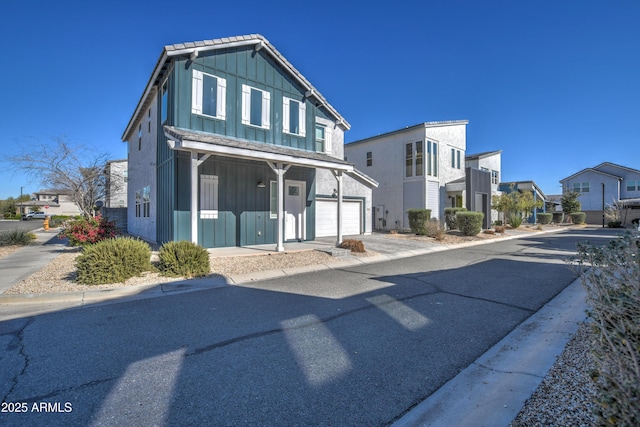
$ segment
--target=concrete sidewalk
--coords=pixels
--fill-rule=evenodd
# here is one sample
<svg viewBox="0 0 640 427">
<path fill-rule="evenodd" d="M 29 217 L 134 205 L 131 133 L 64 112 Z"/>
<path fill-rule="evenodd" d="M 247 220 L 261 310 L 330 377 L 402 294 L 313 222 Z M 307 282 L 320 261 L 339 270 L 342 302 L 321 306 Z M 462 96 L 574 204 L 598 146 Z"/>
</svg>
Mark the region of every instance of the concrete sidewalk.
<svg viewBox="0 0 640 427">
<path fill-rule="evenodd" d="M 585 292 L 577 280 L 463 371 L 396 422 L 393 426 L 508 426 L 540 383 L 586 316 Z M 22 317 L 43 312 L 92 304 L 102 304 L 134 299 L 148 298 L 242 283 L 327 269 L 374 263 L 463 247 L 541 235 L 546 232 L 516 233 L 494 240 L 448 245 L 393 239 L 382 236 L 358 236 L 369 250 L 376 251 L 378 255 L 361 258 L 349 256 L 334 264 L 293 268 L 232 276 L 228 278 L 180 281 L 161 285 L 143 286 L 107 291 L 40 295 L 1 295 L 4 291 L 56 258 L 66 243 L 54 237 L 52 232 L 37 231 L 37 243 L 0 259 L 0 311 L 23 312 Z M 287 250 L 306 250 L 332 246 L 332 239 L 320 239 L 315 242 L 292 244 Z M 232 248 L 224 253 L 222 249 L 214 250 L 232 256 L 270 252 L 269 247 L 262 248 Z M 53 308 L 39 311 L 38 305 L 48 305 Z"/>
</svg>

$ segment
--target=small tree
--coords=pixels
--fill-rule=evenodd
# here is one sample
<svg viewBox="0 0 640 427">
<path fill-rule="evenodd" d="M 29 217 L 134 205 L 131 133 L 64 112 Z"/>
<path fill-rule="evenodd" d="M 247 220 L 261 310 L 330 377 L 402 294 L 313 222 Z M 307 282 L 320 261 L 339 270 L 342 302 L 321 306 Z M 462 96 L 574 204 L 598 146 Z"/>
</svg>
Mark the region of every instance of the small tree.
<svg viewBox="0 0 640 427">
<path fill-rule="evenodd" d="M 565 214 L 569 214 L 573 212 L 577 212 L 581 211 L 581 204 L 578 200 L 579 196 L 580 196 L 580 192 L 572 191 L 567 191 L 562 195 L 561 199 L 561 203 L 562 209 Z"/>
<path fill-rule="evenodd" d="M 4 160 L 8 162 L 40 182 L 43 186 L 61 193 L 67 194 L 85 216 L 92 215 L 96 202 L 104 198 L 106 189 L 106 179 L 104 168 L 108 155 L 104 153 L 100 154 L 90 148 L 72 144 L 62 137 L 54 138 L 53 144 L 39 142 L 22 144 L 22 154 L 11 156 L 5 156 Z"/>
<path fill-rule="evenodd" d="M 497 196 L 492 196 L 492 209 L 502 212 L 504 217 L 512 226 L 511 221 L 517 218 L 522 218 L 523 215 L 528 216 L 535 209 L 541 208 L 543 205 L 543 200 L 535 200 L 532 192 L 528 191 L 520 191 L 516 189 L 514 185 L 511 184 L 510 191 Z"/>
</svg>

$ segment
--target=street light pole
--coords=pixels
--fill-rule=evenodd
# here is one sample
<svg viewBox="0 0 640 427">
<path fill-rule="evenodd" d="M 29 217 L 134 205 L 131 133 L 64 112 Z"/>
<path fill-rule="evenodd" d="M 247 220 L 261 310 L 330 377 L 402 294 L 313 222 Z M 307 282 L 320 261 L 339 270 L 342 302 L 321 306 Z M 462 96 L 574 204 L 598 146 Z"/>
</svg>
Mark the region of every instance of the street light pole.
<svg viewBox="0 0 640 427">
<path fill-rule="evenodd" d="M 603 183 L 601 183 L 602 189 L 602 226 L 604 229 L 605 225 L 605 184 Z"/>
</svg>

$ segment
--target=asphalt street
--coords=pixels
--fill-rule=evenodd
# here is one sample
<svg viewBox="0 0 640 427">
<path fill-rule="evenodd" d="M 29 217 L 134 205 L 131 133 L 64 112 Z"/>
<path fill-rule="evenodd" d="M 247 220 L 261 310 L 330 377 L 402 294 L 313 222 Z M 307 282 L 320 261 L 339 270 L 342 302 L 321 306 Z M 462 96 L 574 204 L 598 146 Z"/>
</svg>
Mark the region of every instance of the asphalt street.
<svg viewBox="0 0 640 427">
<path fill-rule="evenodd" d="M 158 298 L 85 307 L 0 322 L 0 394 L 4 401 L 0 419 L 2 425 L 259 425 L 384 426 L 393 423 L 441 387 L 571 283 L 576 277 L 563 260 L 574 253 L 577 240 L 605 244 L 611 233 L 571 229 L 562 232 L 459 249 L 358 267 L 323 271 Z"/>
</svg>

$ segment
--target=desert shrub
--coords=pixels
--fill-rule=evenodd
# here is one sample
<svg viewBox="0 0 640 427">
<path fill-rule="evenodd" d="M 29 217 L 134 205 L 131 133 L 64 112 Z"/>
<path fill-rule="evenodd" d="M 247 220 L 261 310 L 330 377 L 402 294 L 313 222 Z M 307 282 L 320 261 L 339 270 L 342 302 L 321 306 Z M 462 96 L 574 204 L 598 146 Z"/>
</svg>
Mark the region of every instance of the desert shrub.
<svg viewBox="0 0 640 427">
<path fill-rule="evenodd" d="M 446 234 L 443 226 L 437 219 L 433 218 L 426 223 L 425 234 L 427 236 L 433 238 L 440 241 L 444 239 L 445 234 Z"/>
<path fill-rule="evenodd" d="M 91 245 L 84 246 L 83 250 L 76 260 L 77 275 L 76 280 L 81 284 L 93 285 L 123 282 L 131 277 L 138 276 L 145 271 L 149 271 L 152 267 L 150 263 L 151 249 L 146 242 L 128 237 L 120 237 L 112 239 L 103 240 Z"/>
<path fill-rule="evenodd" d="M 64 222 L 70 219 L 72 217 L 68 216 L 56 215 L 55 216 L 51 216 L 49 219 L 49 225 L 51 228 L 55 228 L 60 227 L 64 224 Z"/>
<path fill-rule="evenodd" d="M 550 224 L 552 220 L 552 214 L 550 213 L 537 213 L 537 220 L 539 224 Z"/>
<path fill-rule="evenodd" d="M 592 322 L 597 338 L 593 343 L 598 369 L 592 376 L 599 391 L 597 415 L 600 419 L 598 425 L 640 426 L 640 321 L 640 243 L 640 239 L 627 232 L 621 237 L 612 241 L 605 247 L 592 246 L 587 243 L 578 244 L 578 255 L 570 262 L 581 274 L 583 266 L 592 266 L 582 276 L 582 282 L 587 292 L 587 300 L 590 307 L 588 314 L 594 321 Z"/>
<path fill-rule="evenodd" d="M 204 276 L 210 273 L 210 263 L 208 250 L 192 242 L 186 241 L 166 242 L 160 249 L 159 254 L 160 263 L 158 267 L 162 275 L 172 277 L 184 277 L 188 278 Z"/>
<path fill-rule="evenodd" d="M 0 233 L 0 246 L 5 246 L 16 245 L 25 246 L 29 244 L 32 240 L 36 238 L 35 234 L 27 231 L 15 228 L 15 229 L 10 230 Z"/>
<path fill-rule="evenodd" d="M 61 225 L 63 229 L 59 234 L 60 237 L 69 239 L 70 246 L 82 246 L 99 242 L 100 241 L 116 237 L 119 233 L 115 226 L 115 222 L 110 221 L 106 218 L 99 215 L 95 217 L 81 217 L 68 220 Z"/>
<path fill-rule="evenodd" d="M 636 218 L 632 220 L 631 223 L 636 226 L 636 227 L 640 225 L 640 218 Z"/>
<path fill-rule="evenodd" d="M 470 236 L 474 236 L 480 233 L 482 226 L 482 222 L 484 218 L 484 213 L 480 212 L 472 212 L 468 211 L 466 212 L 457 212 L 456 216 L 457 220 L 457 228 L 465 235 Z"/>
<path fill-rule="evenodd" d="M 621 221 L 609 221 L 607 225 L 609 229 L 610 228 L 621 228 L 622 226 L 622 225 Z"/>
<path fill-rule="evenodd" d="M 338 246 L 343 249 L 348 249 L 352 252 L 357 253 L 364 253 L 365 251 L 364 245 L 362 241 L 354 239 L 346 239 Z"/>
<path fill-rule="evenodd" d="M 493 224 L 495 226 L 501 226 L 503 225 L 503 221 L 501 220 L 495 220 Z"/>
<path fill-rule="evenodd" d="M 496 225 L 494 228 L 496 233 L 500 233 L 501 234 L 505 233 L 505 226 L 501 225 Z"/>
<path fill-rule="evenodd" d="M 511 227 L 515 229 L 519 228 L 522 223 L 522 218 L 520 214 L 511 214 L 510 216 L 509 214 L 508 222 Z"/>
<path fill-rule="evenodd" d="M 586 213 L 582 212 L 572 212 L 570 215 L 571 219 L 574 224 L 584 224 L 586 221 Z"/>
<path fill-rule="evenodd" d="M 562 223 L 564 220 L 564 212 L 552 212 L 552 222 L 558 224 Z"/>
<path fill-rule="evenodd" d="M 460 207 L 455 207 L 457 208 L 445 208 L 444 211 L 445 218 L 445 222 L 447 229 L 456 229 L 457 225 L 456 219 L 455 214 L 456 216 L 456 212 L 462 211 L 466 211 L 468 209 Z"/>
<path fill-rule="evenodd" d="M 413 208 L 407 210 L 410 228 L 412 232 L 418 235 L 425 235 L 428 221 L 430 220 L 431 210 L 427 209 L 417 208 Z"/>
</svg>

